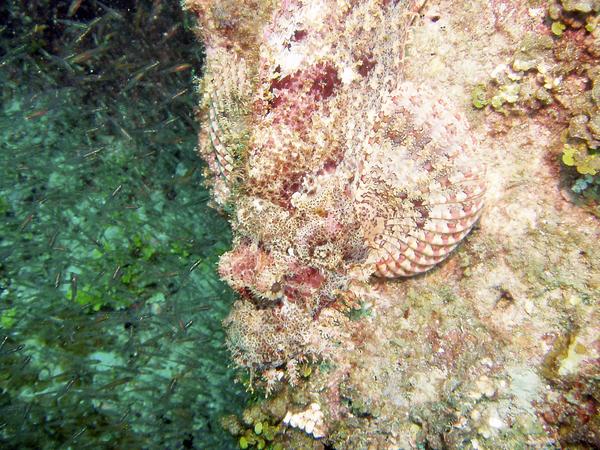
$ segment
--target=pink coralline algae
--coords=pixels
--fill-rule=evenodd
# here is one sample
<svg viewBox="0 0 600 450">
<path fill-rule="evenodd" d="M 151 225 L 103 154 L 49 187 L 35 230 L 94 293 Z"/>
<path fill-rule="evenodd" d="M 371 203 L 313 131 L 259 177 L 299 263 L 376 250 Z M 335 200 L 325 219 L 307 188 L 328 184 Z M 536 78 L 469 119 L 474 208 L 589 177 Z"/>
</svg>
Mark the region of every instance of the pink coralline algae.
<svg viewBox="0 0 600 450">
<path fill-rule="evenodd" d="M 371 277 L 407 277 L 426 272 L 445 259 L 469 232 L 481 214 L 485 190 L 484 171 L 476 156 L 478 145 L 462 112 L 433 87 L 419 86 L 403 79 L 402 72 L 408 30 L 419 11 L 420 2 L 387 0 L 307 1 L 242 1 L 188 0 L 187 7 L 197 14 L 206 46 L 206 71 L 201 82 L 204 126 L 200 138 L 200 151 L 207 162 L 216 205 L 231 213 L 235 237 L 233 250 L 221 257 L 220 274 L 241 296 L 226 324 L 229 330 L 229 343 L 238 364 L 255 368 L 273 367 L 303 356 L 322 356 L 326 349 L 315 351 L 318 336 L 331 336 L 325 325 L 343 322 L 343 314 L 335 315 L 337 300 L 352 282 L 368 283 Z"/>
</svg>

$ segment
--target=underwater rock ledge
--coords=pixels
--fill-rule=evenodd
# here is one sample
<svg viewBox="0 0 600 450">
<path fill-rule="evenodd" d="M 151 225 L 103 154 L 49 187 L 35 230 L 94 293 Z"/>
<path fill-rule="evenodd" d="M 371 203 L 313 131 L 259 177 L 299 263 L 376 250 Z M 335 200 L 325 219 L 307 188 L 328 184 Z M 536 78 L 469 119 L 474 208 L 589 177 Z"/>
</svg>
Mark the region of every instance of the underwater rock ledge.
<svg viewBox="0 0 600 450">
<path fill-rule="evenodd" d="M 510 63 L 506 56 L 525 49 L 523 43 L 542 38 L 546 50 L 560 39 L 567 46 L 599 39 L 596 28 L 573 23 L 597 24 L 598 2 L 555 2 L 569 28 L 557 26 L 544 1 L 359 1 L 233 1 L 187 0 L 184 5 L 198 17 L 198 32 L 206 47 L 206 70 L 198 85 L 203 97 L 199 151 L 208 164 L 207 176 L 213 191 L 214 206 L 229 215 L 235 235 L 233 249 L 220 259 L 221 276 L 239 295 L 225 324 L 233 361 L 251 375 L 247 384 L 268 396 L 244 412 L 242 420 L 230 417 L 223 422 L 243 447 L 302 448 L 522 448 L 600 447 L 600 328 L 600 230 L 597 219 L 565 193 L 568 169 L 560 164 L 560 138 L 569 108 L 560 95 L 571 86 L 558 73 L 581 74 L 585 70 L 550 71 L 541 63 L 509 72 L 512 81 L 524 79 L 533 67 L 546 77 L 550 92 L 536 103 L 536 112 L 496 107 L 515 104 L 526 88 L 499 88 L 502 97 L 489 107 L 477 89 Z M 598 67 L 594 46 L 586 44 L 586 64 Z"/>
</svg>

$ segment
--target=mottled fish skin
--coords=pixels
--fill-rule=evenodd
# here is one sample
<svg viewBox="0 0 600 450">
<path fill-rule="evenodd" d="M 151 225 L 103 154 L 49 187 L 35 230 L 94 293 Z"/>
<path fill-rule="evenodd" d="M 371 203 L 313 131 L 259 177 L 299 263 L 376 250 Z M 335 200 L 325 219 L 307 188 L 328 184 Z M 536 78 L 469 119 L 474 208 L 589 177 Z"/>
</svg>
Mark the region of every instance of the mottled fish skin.
<svg viewBox="0 0 600 450">
<path fill-rule="evenodd" d="M 200 92 L 203 97 L 202 114 L 202 121 L 204 125 L 200 132 L 199 145 L 200 152 L 207 163 L 212 174 L 212 184 L 214 197 L 217 204 L 223 206 L 229 199 L 234 185 L 239 174 L 243 151 L 247 144 L 249 112 L 247 110 L 252 90 L 245 61 L 234 53 L 223 51 L 219 48 L 208 50 L 205 72 L 201 85 Z"/>
<path fill-rule="evenodd" d="M 361 182 L 357 184 L 355 201 L 363 223 L 372 223 L 372 228 L 368 231 L 369 261 L 373 262 L 376 275 L 383 277 L 407 277 L 425 272 L 444 260 L 469 232 L 480 216 L 485 192 L 484 169 L 476 160 L 478 144 L 470 133 L 467 121 L 457 110 L 434 93 L 408 82 L 401 82 L 388 96 L 389 100 L 381 99 L 382 109 L 374 120 L 363 125 L 364 133 L 368 135 L 369 148 L 358 152 L 356 158 L 361 161 Z"/>
<path fill-rule="evenodd" d="M 312 311 L 352 279 L 409 277 L 429 271 L 446 258 L 471 230 L 481 215 L 485 191 L 485 169 L 477 160 L 478 145 L 461 110 L 434 89 L 403 79 L 406 39 L 423 1 L 362 0 L 358 1 L 243 1 L 187 0 L 187 7 L 198 15 L 207 49 L 206 71 L 202 83 L 204 125 L 200 137 L 200 152 L 208 163 L 216 204 L 235 204 L 232 219 L 235 235 L 234 249 L 223 258 L 220 272 L 236 290 L 269 301 L 304 303 Z M 256 8 L 255 16 L 246 13 Z M 297 287 L 304 281 L 306 289 Z"/>
</svg>

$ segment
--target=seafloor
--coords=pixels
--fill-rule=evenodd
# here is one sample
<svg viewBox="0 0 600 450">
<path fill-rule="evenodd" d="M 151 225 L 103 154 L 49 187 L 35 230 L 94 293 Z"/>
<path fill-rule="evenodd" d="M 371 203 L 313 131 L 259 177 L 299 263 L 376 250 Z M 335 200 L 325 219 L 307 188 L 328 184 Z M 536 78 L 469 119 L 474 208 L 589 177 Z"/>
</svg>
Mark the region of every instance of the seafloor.
<svg viewBox="0 0 600 450">
<path fill-rule="evenodd" d="M 209 197 L 201 175 L 201 162 L 196 153 L 197 133 L 194 110 L 198 100 L 191 80 L 202 71 L 203 53 L 191 31 L 192 23 L 176 2 L 4 0 L 0 4 L 0 447 L 6 449 L 129 449 L 234 448 L 236 443 L 220 427 L 220 416 L 241 410 L 245 397 L 243 387 L 234 383 L 234 372 L 228 360 L 221 323 L 234 297 L 216 275 L 216 260 L 230 245 L 231 234 L 226 221 L 207 205 Z"/>
</svg>

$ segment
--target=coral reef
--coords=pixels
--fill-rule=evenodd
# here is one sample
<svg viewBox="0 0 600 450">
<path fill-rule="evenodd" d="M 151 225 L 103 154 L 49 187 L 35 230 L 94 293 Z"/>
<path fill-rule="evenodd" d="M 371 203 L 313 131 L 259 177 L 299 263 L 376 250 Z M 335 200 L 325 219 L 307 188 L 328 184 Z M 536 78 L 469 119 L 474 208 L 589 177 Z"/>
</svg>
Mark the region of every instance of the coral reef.
<svg viewBox="0 0 600 450">
<path fill-rule="evenodd" d="M 488 107 L 502 114 L 523 115 L 537 115 L 541 121 L 552 121 L 564 127 L 564 131 L 557 135 L 557 145 L 562 145 L 562 163 L 575 168 L 579 177 L 573 184 L 573 191 L 584 196 L 593 203 L 598 203 L 597 175 L 600 170 L 599 142 L 600 136 L 600 65 L 600 29 L 598 25 L 600 6 L 597 2 L 583 2 L 555 1 L 548 6 L 546 23 L 525 35 L 509 63 L 498 65 L 492 74 L 492 82 L 476 86 L 472 94 L 473 105 L 478 109 Z"/>
<path fill-rule="evenodd" d="M 210 0 L 187 0 L 186 5 L 199 16 L 199 33 L 207 46 L 208 66 L 224 68 L 204 73 L 200 151 L 209 163 L 215 203 L 231 217 L 235 247 L 220 259 L 220 276 L 239 294 L 225 325 L 234 362 L 249 372 L 248 387 L 259 390 L 249 411 L 262 411 L 258 420 L 279 428 L 278 435 L 288 448 L 533 448 L 598 445 L 598 342 L 597 312 L 600 287 L 598 220 L 570 200 L 561 187 L 561 158 L 568 145 L 594 145 L 595 3 L 562 1 L 549 10 L 546 2 L 507 0 L 367 1 L 243 1 L 239 10 L 258 10 L 254 19 L 231 10 L 231 20 Z M 248 448 L 260 441 L 241 426 L 231 430 Z M 578 189 L 587 190 L 597 182 L 585 169 Z M 319 421 L 305 413 L 319 409 Z M 585 163 L 573 154 L 574 165 L 584 167 Z M 594 160 L 594 148 L 585 149 Z"/>
</svg>

